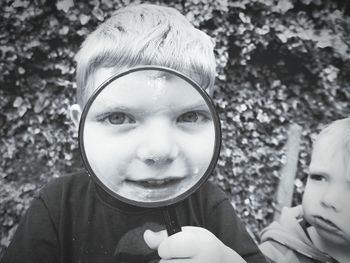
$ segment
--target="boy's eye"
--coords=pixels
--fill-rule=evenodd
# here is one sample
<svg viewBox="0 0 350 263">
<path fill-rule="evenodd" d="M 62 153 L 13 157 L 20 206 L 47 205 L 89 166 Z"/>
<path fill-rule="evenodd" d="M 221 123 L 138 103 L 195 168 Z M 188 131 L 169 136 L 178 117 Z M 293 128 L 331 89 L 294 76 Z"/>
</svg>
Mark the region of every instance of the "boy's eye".
<svg viewBox="0 0 350 263">
<path fill-rule="evenodd" d="M 191 112 L 187 112 L 181 115 L 177 118 L 177 122 L 184 123 L 191 123 L 202 122 L 206 120 L 208 120 L 208 116 L 207 118 L 204 114 L 194 111 L 189 111 Z"/>
<path fill-rule="evenodd" d="M 113 125 L 118 125 L 134 123 L 136 122 L 132 117 L 124 113 L 120 112 L 115 112 L 117 113 L 111 113 L 107 115 L 104 119 L 104 120 Z"/>
<path fill-rule="evenodd" d="M 318 174 L 310 174 L 309 176 L 311 180 L 318 181 L 325 181 L 327 180 L 326 176 Z"/>
</svg>

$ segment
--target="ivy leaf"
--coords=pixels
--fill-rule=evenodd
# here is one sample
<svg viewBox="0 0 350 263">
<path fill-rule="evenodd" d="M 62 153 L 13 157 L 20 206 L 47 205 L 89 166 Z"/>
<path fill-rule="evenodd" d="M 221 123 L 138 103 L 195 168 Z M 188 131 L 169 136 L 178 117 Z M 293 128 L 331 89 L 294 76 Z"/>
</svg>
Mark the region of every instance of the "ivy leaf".
<svg viewBox="0 0 350 263">
<path fill-rule="evenodd" d="M 16 97 L 16 98 L 13 103 L 13 107 L 18 108 L 23 102 L 23 98 L 21 97 Z"/>
<path fill-rule="evenodd" d="M 46 94 L 42 95 L 44 94 L 40 93 L 38 98 L 34 105 L 34 111 L 35 113 L 39 113 L 50 104 L 49 100 L 47 98 Z"/>
<path fill-rule="evenodd" d="M 319 36 L 315 35 L 313 39 L 316 40 L 317 44 L 318 47 L 322 48 L 331 47 L 332 45 L 332 36 L 328 30 L 322 30 Z"/>
<path fill-rule="evenodd" d="M 16 0 L 12 3 L 12 7 L 16 8 L 20 7 L 27 8 L 29 4 L 29 1 L 27 0 Z"/>
<path fill-rule="evenodd" d="M 21 67 L 18 67 L 18 73 L 21 75 L 23 75 L 26 71 L 23 67 L 19 66 Z"/>
<path fill-rule="evenodd" d="M 66 13 L 68 12 L 70 8 L 74 6 L 74 4 L 73 0 L 59 0 L 56 4 L 57 9 L 60 10 L 64 11 Z"/>
<path fill-rule="evenodd" d="M 79 17 L 79 18 L 81 25 L 84 25 L 88 23 L 91 17 L 84 14 L 81 14 Z"/>
<path fill-rule="evenodd" d="M 67 35 L 69 31 L 69 27 L 65 26 L 64 26 L 59 30 L 59 34 L 62 35 Z"/>
<path fill-rule="evenodd" d="M 25 113 L 26 113 L 28 108 L 27 108 L 26 104 L 22 104 L 18 109 L 18 113 L 19 117 L 23 117 Z"/>
<path fill-rule="evenodd" d="M 2 114 L 0 114 L 0 128 L 4 126 L 6 122 L 6 116 Z"/>
<path fill-rule="evenodd" d="M 251 22 L 251 21 L 250 17 L 246 15 L 242 12 L 240 12 L 239 15 L 239 17 L 243 23 L 247 23 L 250 24 Z"/>
<path fill-rule="evenodd" d="M 287 12 L 289 10 L 293 8 L 294 6 L 291 2 L 290 0 L 279 0 L 277 4 L 278 5 L 273 5 L 272 8 L 273 11 L 283 14 Z"/>
<path fill-rule="evenodd" d="M 35 184 L 32 183 L 28 183 L 22 186 L 22 193 L 25 193 L 29 191 L 33 191 L 35 188 L 36 190 L 36 188 Z"/>
<path fill-rule="evenodd" d="M 97 8 L 94 8 L 92 12 L 92 13 L 94 16 L 95 17 L 100 21 L 103 21 L 104 19 L 104 14 L 102 10 Z"/>
</svg>

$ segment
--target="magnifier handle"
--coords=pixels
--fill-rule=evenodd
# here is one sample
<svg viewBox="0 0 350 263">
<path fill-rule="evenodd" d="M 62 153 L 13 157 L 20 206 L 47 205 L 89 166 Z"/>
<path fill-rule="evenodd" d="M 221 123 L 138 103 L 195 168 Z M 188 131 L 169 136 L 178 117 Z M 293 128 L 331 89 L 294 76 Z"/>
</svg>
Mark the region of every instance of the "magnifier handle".
<svg viewBox="0 0 350 263">
<path fill-rule="evenodd" d="M 168 235 L 169 236 L 170 236 L 181 231 L 181 227 L 179 224 L 179 223 L 175 209 L 176 208 L 168 208 L 163 210 L 163 215 L 165 222 L 166 227 Z"/>
</svg>

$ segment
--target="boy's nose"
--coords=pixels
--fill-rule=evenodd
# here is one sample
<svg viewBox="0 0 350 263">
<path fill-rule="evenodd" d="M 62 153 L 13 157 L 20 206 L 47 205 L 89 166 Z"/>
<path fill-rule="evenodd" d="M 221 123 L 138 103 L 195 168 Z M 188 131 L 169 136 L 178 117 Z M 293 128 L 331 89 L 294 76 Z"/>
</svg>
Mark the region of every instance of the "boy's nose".
<svg viewBox="0 0 350 263">
<path fill-rule="evenodd" d="M 172 133 L 171 128 L 164 125 L 154 125 L 148 129 L 143 135 L 143 138 L 137 150 L 137 154 L 138 158 L 148 165 L 166 165 L 171 163 L 178 156 L 179 150 Z"/>
</svg>

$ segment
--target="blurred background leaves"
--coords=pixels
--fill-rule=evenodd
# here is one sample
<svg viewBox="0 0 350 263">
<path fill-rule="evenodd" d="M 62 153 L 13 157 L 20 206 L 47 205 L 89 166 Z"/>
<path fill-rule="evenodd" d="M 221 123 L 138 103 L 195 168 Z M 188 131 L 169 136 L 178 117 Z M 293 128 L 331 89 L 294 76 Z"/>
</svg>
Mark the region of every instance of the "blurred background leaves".
<svg viewBox="0 0 350 263">
<path fill-rule="evenodd" d="M 285 146 L 290 125 L 296 123 L 302 127 L 302 139 L 295 185 L 294 203 L 300 202 L 307 173 L 312 139 L 323 126 L 333 120 L 349 116 L 350 84 L 350 1 L 312 0 L 222 0 L 212 1 L 208 0 L 170 1 L 149 1 L 147 2 L 165 4 L 177 8 L 197 27 L 209 34 L 216 43 L 217 71 L 217 87 L 214 98 L 221 120 L 223 135 L 222 152 L 212 179 L 228 193 L 239 215 L 256 238 L 259 231 L 272 220 L 275 204 L 274 196 L 282 168 L 286 161 Z M 34 196 L 42 186 L 52 179 L 74 171 L 82 166 L 78 151 L 77 134 L 69 119 L 69 105 L 75 102 L 74 55 L 85 36 L 118 7 L 147 1 L 109 0 L 56 0 L 3 0 L 0 4 L 0 20 L 2 27 L 0 34 L 0 161 L 0 252 L 8 245 L 19 221 Z"/>
</svg>

